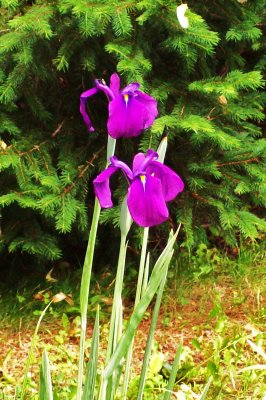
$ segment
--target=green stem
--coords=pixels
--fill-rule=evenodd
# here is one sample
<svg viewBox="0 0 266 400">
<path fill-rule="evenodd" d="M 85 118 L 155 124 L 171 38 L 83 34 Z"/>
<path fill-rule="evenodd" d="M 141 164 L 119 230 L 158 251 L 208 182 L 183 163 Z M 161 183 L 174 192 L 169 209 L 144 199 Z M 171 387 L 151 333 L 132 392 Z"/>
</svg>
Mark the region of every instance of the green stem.
<svg viewBox="0 0 266 400">
<path fill-rule="evenodd" d="M 94 210 L 93 214 L 91 227 L 88 242 L 84 263 L 81 281 L 80 296 L 81 327 L 80 340 L 79 361 L 78 374 L 77 395 L 76 400 L 81 400 L 82 396 L 82 383 L 84 363 L 84 355 L 86 334 L 88 301 L 92 266 L 93 262 L 96 238 L 101 208 L 99 202 L 97 198 L 95 198 Z M 112 138 L 108 135 L 107 152 L 106 160 L 107 158 L 106 167 L 109 163 L 109 158 L 114 154 L 115 150 L 116 140 Z"/>
<path fill-rule="evenodd" d="M 163 293 L 164 288 L 166 280 L 168 269 L 166 269 L 165 274 L 162 278 L 161 284 L 160 284 L 156 299 L 156 301 L 154 309 L 150 328 L 144 356 L 141 373 L 138 392 L 137 399 L 138 400 L 142 400 L 145 382 L 147 370 L 151 352 L 154 334 L 156 327 L 159 312 Z"/>
<path fill-rule="evenodd" d="M 111 317 L 107 349 L 106 360 L 106 364 L 107 364 L 113 352 L 113 350 L 116 345 L 118 339 L 115 334 L 116 330 L 116 316 L 118 311 L 119 303 L 121 298 L 123 283 L 124 271 L 126 252 L 126 236 L 121 234 L 120 246 L 119 257 L 118 261 L 116 279 L 114 292 L 113 299 L 113 303 Z"/>
<path fill-rule="evenodd" d="M 107 346 L 105 365 L 107 364 L 111 357 L 121 334 L 121 329 L 120 329 L 122 321 L 119 317 L 121 313 L 121 297 L 122 293 L 124 272 L 126 253 L 127 248 L 126 241 L 126 235 L 121 234 L 119 255 L 117 269 L 115 286 L 113 298 L 113 303 L 111 315 L 110 325 Z M 105 400 L 112 396 L 112 388 L 109 384 L 108 379 L 102 378 L 99 396 L 99 400 Z"/>
<path fill-rule="evenodd" d="M 161 276 L 166 268 L 167 268 L 170 262 L 173 252 L 170 247 L 174 241 L 169 240 L 167 245 L 161 256 L 158 259 L 153 269 L 146 291 L 133 312 L 125 330 L 116 347 L 108 363 L 103 372 L 104 379 L 111 377 L 116 368 L 119 367 L 122 360 L 126 355 L 128 351 L 128 347 L 131 342 L 140 323 L 148 307 L 160 284 L 161 280 Z M 175 240 L 176 236 L 173 237 Z"/>
<path fill-rule="evenodd" d="M 164 395 L 163 400 L 170 400 L 171 394 L 171 393 L 173 390 L 175 383 L 176 376 L 180 365 L 180 360 L 182 349 L 182 341 L 179 345 L 177 350 L 175 356 L 170 375 L 166 389 L 165 388 L 166 391 Z"/>
<path fill-rule="evenodd" d="M 141 295 L 143 280 L 144 274 L 144 270 L 146 258 L 147 248 L 148 238 L 149 232 L 149 228 L 145 227 L 143 231 L 143 235 L 142 246 L 140 262 L 139 266 L 139 270 L 137 286 L 136 294 L 135 299 L 135 306 L 136 306 L 140 299 Z"/>
<path fill-rule="evenodd" d="M 135 300 L 135 302 L 134 309 L 140 300 L 142 291 L 145 271 L 145 265 L 147 250 L 148 238 L 149 232 L 149 228 L 144 228 L 143 232 L 142 247 L 139 268 L 139 270 L 137 286 Z M 126 363 L 125 367 L 124 380 L 121 394 L 121 398 L 122 400 L 126 399 L 126 396 L 129 382 L 130 370 L 132 355 L 134 343 L 134 338 L 133 338 L 128 351 L 126 358 Z"/>
<path fill-rule="evenodd" d="M 97 198 L 95 198 L 95 202 L 92 223 L 85 257 L 82 276 L 81 282 L 80 295 L 81 326 L 80 341 L 79 364 L 78 377 L 77 400 L 81 400 L 82 394 L 82 383 L 84 363 L 84 355 L 86 334 L 87 318 L 88 300 L 90 284 L 91 274 L 94 252 L 96 238 L 99 219 L 101 207 Z"/>
</svg>

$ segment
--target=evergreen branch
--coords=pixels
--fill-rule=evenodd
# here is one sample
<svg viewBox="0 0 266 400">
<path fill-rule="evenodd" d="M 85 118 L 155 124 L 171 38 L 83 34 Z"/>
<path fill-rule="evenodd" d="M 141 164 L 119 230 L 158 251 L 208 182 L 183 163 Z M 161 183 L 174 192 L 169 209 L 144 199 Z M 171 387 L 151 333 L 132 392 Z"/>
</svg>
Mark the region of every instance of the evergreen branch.
<svg viewBox="0 0 266 400">
<path fill-rule="evenodd" d="M 19 168 L 21 175 L 22 178 L 25 183 L 26 181 L 26 180 L 23 170 L 21 163 L 21 160 L 19 160 Z"/>
<path fill-rule="evenodd" d="M 39 144 L 33 145 L 33 147 L 26 151 L 22 152 L 20 152 L 16 149 L 14 145 L 10 145 L 9 148 L 10 149 L 14 148 L 15 149 L 15 153 L 11 153 L 8 151 L 1 152 L 1 154 L 6 155 L 16 155 L 20 157 L 27 156 L 36 151 L 40 151 L 40 147 L 41 147 L 48 143 L 50 139 L 46 139 Z M 62 121 L 62 122 L 58 124 L 57 128 L 50 134 L 50 137 L 53 138 L 59 133 L 63 126 L 65 122 L 65 120 Z"/>
<path fill-rule="evenodd" d="M 129 3 L 124 3 L 119 5 L 117 2 L 115 5 L 115 10 L 119 11 L 122 10 L 134 8 L 136 7 L 135 2 L 127 2 Z M 104 4 L 97 4 L 97 6 L 94 2 L 92 3 L 86 3 L 86 8 L 98 8 L 98 9 L 102 8 L 102 9 L 106 8 L 106 5 Z"/>
<path fill-rule="evenodd" d="M 222 173 L 224 174 L 222 175 L 226 177 L 230 180 L 228 181 L 232 181 L 238 183 L 243 182 L 239 179 L 238 179 L 230 174 L 226 173 Z"/>
<path fill-rule="evenodd" d="M 253 162 L 258 162 L 261 160 L 257 157 L 253 157 L 255 158 L 252 158 L 245 160 L 234 161 L 225 163 L 217 163 L 217 167 L 227 166 L 232 165 L 236 165 L 245 164 Z"/>
<path fill-rule="evenodd" d="M 61 193 L 61 196 L 63 196 L 70 192 L 76 185 L 78 181 L 82 178 L 90 166 L 93 166 L 93 162 L 98 158 L 100 153 L 103 151 L 103 146 L 102 148 L 95 153 L 94 153 L 92 158 L 90 160 L 86 161 L 86 165 L 81 171 L 73 183 L 64 189 L 63 193 Z"/>
<path fill-rule="evenodd" d="M 29 156 L 32 153 L 36 151 L 40 151 L 40 147 L 41 147 L 49 141 L 47 139 L 42 142 L 38 144 L 34 145 L 33 146 L 32 148 L 28 150 L 23 152 L 20 152 L 14 153 L 20 156 L 21 157 L 25 156 Z M 13 146 L 16 151 L 17 149 Z M 12 147 L 11 145 L 10 147 Z"/>
<path fill-rule="evenodd" d="M 116 4 L 116 11 L 118 11 L 128 9 L 134 8 L 136 7 L 135 2 L 128 2 L 130 3 L 125 3 L 122 5 L 120 5 Z"/>
<path fill-rule="evenodd" d="M 197 200 L 199 200 L 205 203 L 205 204 L 209 204 L 209 201 L 201 196 L 197 193 L 193 192 L 191 192 L 191 196 Z"/>
</svg>

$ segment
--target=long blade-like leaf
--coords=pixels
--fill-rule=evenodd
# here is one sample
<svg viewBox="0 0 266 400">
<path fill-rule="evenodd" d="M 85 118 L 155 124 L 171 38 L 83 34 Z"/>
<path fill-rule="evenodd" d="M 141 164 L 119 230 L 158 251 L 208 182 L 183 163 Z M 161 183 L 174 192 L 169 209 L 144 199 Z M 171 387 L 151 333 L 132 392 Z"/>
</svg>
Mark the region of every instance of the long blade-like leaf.
<svg viewBox="0 0 266 400">
<path fill-rule="evenodd" d="M 171 236 L 171 238 L 168 242 L 164 250 L 158 259 L 155 265 L 153 270 L 146 290 L 138 304 L 133 312 L 129 322 L 126 330 L 118 344 L 108 364 L 103 372 L 103 377 L 106 379 L 112 374 L 114 370 L 119 364 L 121 360 L 125 355 L 131 342 L 135 332 L 145 312 L 158 288 L 171 259 L 168 254 L 174 254 L 172 249 L 178 233 L 177 231 L 176 234 Z"/>
<path fill-rule="evenodd" d="M 212 381 L 212 376 L 211 376 L 208 381 L 205 387 L 198 400 L 205 400 L 209 389 L 210 385 Z"/>
<path fill-rule="evenodd" d="M 39 396 L 39 400 L 53 400 L 52 383 L 50 369 L 48 356 L 46 350 L 44 350 L 42 356 L 42 360 L 40 374 L 40 381 Z"/>
<path fill-rule="evenodd" d="M 182 352 L 182 343 L 180 343 L 176 352 L 174 361 L 172 367 L 168 382 L 164 396 L 163 400 L 170 400 L 171 393 L 173 390 L 178 369 L 179 369 L 181 352 Z"/>
<path fill-rule="evenodd" d="M 150 356 L 151 355 L 152 345 L 158 317 L 160 309 L 161 301 L 166 280 L 167 272 L 168 270 L 166 269 L 164 276 L 161 281 L 157 295 L 153 313 L 152 318 L 150 329 L 145 350 L 144 359 L 142 365 L 142 366 L 139 385 L 137 397 L 137 400 L 142 400 L 145 384 L 146 376 L 148 368 Z M 171 254 L 168 256 L 171 257 Z"/>
<path fill-rule="evenodd" d="M 90 356 L 87 366 L 87 370 L 82 400 L 93 400 L 94 398 L 94 393 L 97 371 L 98 358 L 99 340 L 99 308 L 98 306 L 94 327 L 92 341 L 91 345 Z"/>
</svg>

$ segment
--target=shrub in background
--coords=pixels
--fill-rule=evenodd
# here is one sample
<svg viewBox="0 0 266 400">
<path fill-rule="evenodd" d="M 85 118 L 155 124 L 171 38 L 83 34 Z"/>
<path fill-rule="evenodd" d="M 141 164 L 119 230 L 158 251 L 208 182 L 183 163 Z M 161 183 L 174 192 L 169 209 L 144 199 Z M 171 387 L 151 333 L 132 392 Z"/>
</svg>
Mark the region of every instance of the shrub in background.
<svg viewBox="0 0 266 400">
<path fill-rule="evenodd" d="M 88 132 L 79 113 L 79 97 L 81 92 L 92 87 L 95 78 L 108 78 L 115 69 L 122 75 L 125 85 L 130 82 L 139 81 L 143 89 L 158 100 L 159 115 L 151 129 L 131 143 L 122 142 L 123 159 L 134 150 L 146 151 L 150 147 L 156 148 L 163 131 L 167 129 L 170 144 L 166 163 L 181 174 L 187 189 L 170 207 L 171 215 L 170 225 L 176 227 L 180 221 L 184 228 L 186 245 L 190 247 L 209 240 L 210 236 L 221 238 L 231 245 L 237 245 L 239 236 L 255 239 L 266 226 L 260 215 L 265 204 L 265 141 L 262 137 L 263 105 L 265 98 L 262 74 L 265 67 L 264 45 L 262 33 L 264 1 L 191 1 L 186 14 L 189 19 L 189 28 L 183 29 L 177 21 L 176 12 L 177 2 L 170 0 L 115 1 L 101 0 L 90 3 L 80 0 L 34 1 L 1 0 L 0 81 L 0 135 L 0 221 L 1 227 L 0 252 L 36 254 L 39 259 L 55 260 L 67 255 L 68 244 L 78 252 L 81 237 L 86 237 L 87 221 L 91 219 L 93 199 L 91 180 L 97 173 L 96 168 L 104 167 L 107 114 L 103 115 L 107 100 L 104 94 L 98 94 L 87 102 L 95 132 Z M 114 209 L 103 214 L 102 221 L 117 223 L 118 211 Z M 167 227 L 161 227 L 160 235 L 166 233 Z"/>
</svg>

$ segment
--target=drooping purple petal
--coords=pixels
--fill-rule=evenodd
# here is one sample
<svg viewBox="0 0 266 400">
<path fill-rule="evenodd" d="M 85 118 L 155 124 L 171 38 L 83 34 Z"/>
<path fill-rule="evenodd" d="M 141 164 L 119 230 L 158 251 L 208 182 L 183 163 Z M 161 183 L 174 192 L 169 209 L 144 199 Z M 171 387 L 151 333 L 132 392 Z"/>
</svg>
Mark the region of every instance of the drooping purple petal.
<svg viewBox="0 0 266 400">
<path fill-rule="evenodd" d="M 88 98 L 92 96 L 98 92 L 98 89 L 96 88 L 92 88 L 82 93 L 80 97 L 80 112 L 87 127 L 90 132 L 93 132 L 94 130 L 89 116 L 86 111 L 86 103 Z"/>
<path fill-rule="evenodd" d="M 144 129 L 149 127 L 153 122 L 158 113 L 157 111 L 156 100 L 147 95 L 143 96 L 135 93 L 134 95 L 129 94 L 127 93 L 121 94 L 109 103 L 109 117 L 107 126 L 109 134 L 114 138 L 127 137 L 134 137 L 139 135 Z"/>
<path fill-rule="evenodd" d="M 112 156 L 111 158 L 110 156 L 110 163 L 114 166 L 123 170 L 128 178 L 131 180 L 133 179 L 133 174 L 130 168 L 123 162 L 119 160 L 118 159 L 116 156 Z"/>
<path fill-rule="evenodd" d="M 176 197 L 178 193 L 182 192 L 184 188 L 184 184 L 181 178 L 172 170 L 168 167 L 161 163 L 157 161 L 152 161 L 148 166 L 146 171 L 147 175 L 151 175 L 160 179 L 162 185 L 162 189 L 164 198 L 167 202 L 172 200 Z"/>
<path fill-rule="evenodd" d="M 100 79 L 96 79 L 95 82 L 95 86 L 106 94 L 110 102 L 111 101 L 115 98 L 115 96 L 113 92 L 110 88 L 105 82 L 104 80 Z"/>
<path fill-rule="evenodd" d="M 109 208 L 113 206 L 113 203 L 111 198 L 111 194 L 109 182 L 111 175 L 115 173 L 118 169 L 119 168 L 114 166 L 110 165 L 112 166 L 108 166 L 108 168 L 103 171 L 95 178 L 93 182 L 94 186 L 94 191 L 99 201 L 102 208 Z"/>
<path fill-rule="evenodd" d="M 149 175 L 145 176 L 143 175 L 135 178 L 130 186 L 128 193 L 128 197 L 127 201 L 129 210 L 133 220 L 139 225 L 143 227 L 151 227 L 162 223 L 167 220 L 169 215 L 167 207 L 164 199 L 161 182 L 158 178 Z"/>
<path fill-rule="evenodd" d="M 120 78 L 118 74 L 117 73 L 113 73 L 110 78 L 110 88 L 116 97 L 117 96 L 118 96 L 120 88 Z"/>
</svg>

